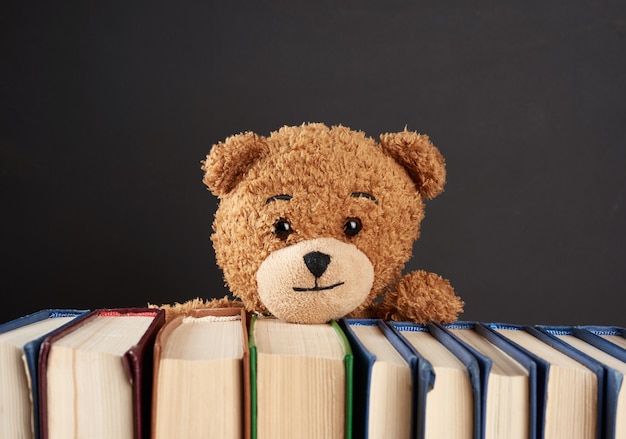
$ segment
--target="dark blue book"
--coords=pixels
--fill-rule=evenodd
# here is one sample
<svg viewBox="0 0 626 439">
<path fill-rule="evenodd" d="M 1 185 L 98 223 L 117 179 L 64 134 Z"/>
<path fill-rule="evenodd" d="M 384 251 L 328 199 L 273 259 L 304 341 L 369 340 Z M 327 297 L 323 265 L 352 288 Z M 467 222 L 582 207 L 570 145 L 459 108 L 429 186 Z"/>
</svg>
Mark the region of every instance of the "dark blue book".
<svg viewBox="0 0 626 439">
<path fill-rule="evenodd" d="M 614 326 L 599 326 L 585 325 L 572 328 L 577 336 L 623 360 L 626 361 L 626 328 Z"/>
<path fill-rule="evenodd" d="M 598 362 L 598 367 L 602 367 L 604 380 L 602 384 L 603 394 L 603 399 L 600 406 L 601 412 L 602 431 L 605 437 L 609 438 L 622 437 L 626 436 L 626 390 L 623 383 L 626 372 L 626 350 L 604 338 L 599 334 L 617 333 L 616 328 L 590 327 L 586 328 L 573 326 L 553 326 L 541 325 L 536 327 L 541 331 L 547 333 L 563 342 L 583 356 L 590 362 Z"/>
<path fill-rule="evenodd" d="M 391 322 L 386 322 L 401 338 L 417 357 L 417 393 L 416 438 L 427 439 L 445 437 L 469 437 L 477 439 L 481 437 L 480 404 L 482 396 L 480 368 L 476 358 L 458 341 L 439 326 L 430 324 L 425 325 L 405 322 Z"/>
<path fill-rule="evenodd" d="M 604 371 L 601 366 L 554 336 L 533 326 L 498 323 L 485 323 L 484 326 L 500 336 L 506 338 L 508 342 L 525 353 L 536 363 L 537 385 L 537 438 L 565 437 L 572 438 L 604 438 L 602 416 Z"/>
<path fill-rule="evenodd" d="M 474 355 L 479 365 L 481 382 L 480 420 L 481 424 L 480 433 L 481 437 L 497 437 L 537 439 L 537 408 L 536 399 L 537 379 L 535 362 L 525 353 L 477 322 L 457 322 L 440 326 Z"/>
<path fill-rule="evenodd" d="M 39 396 L 38 387 L 39 377 L 37 371 L 38 358 L 41 344 L 46 337 L 60 330 L 77 318 L 87 314 L 88 310 L 60 309 L 48 309 L 36 312 L 5 323 L 0 325 L 0 409 L 0 432 L 4 433 L 4 437 L 40 437 L 39 418 Z"/>
<path fill-rule="evenodd" d="M 354 357 L 353 414 L 353 437 L 363 438 L 388 436 L 402 438 L 416 437 L 416 420 L 414 415 L 417 411 L 416 390 L 417 356 L 404 344 L 399 335 L 392 330 L 383 320 L 373 319 L 349 319 L 345 318 L 338 321 L 351 345 Z"/>
</svg>

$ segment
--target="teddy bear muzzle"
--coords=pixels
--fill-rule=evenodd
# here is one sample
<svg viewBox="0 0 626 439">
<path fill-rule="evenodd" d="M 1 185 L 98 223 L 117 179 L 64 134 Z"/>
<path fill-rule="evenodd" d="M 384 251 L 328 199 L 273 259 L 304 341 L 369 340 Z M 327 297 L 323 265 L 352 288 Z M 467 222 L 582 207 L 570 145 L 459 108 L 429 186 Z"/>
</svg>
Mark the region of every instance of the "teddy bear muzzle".
<svg viewBox="0 0 626 439">
<path fill-rule="evenodd" d="M 267 309 L 275 316 L 288 322 L 312 323 L 323 323 L 343 317 L 359 306 L 369 294 L 373 285 L 374 273 L 373 265 L 367 256 L 354 245 L 331 238 L 317 238 L 292 245 L 273 252 L 262 262 L 257 272 L 257 282 L 259 297 Z"/>
</svg>

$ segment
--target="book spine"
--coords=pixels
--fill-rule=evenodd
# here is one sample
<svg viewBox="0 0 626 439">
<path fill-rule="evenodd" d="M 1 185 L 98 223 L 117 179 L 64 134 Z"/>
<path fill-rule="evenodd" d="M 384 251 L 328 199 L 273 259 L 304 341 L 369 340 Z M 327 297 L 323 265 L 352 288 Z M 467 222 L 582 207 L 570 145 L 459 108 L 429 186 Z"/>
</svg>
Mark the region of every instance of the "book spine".
<svg viewBox="0 0 626 439">
<path fill-rule="evenodd" d="M 258 414 L 257 407 L 257 383 L 256 379 L 257 375 L 257 361 L 258 357 L 257 352 L 257 348 L 254 333 L 255 326 L 258 315 L 252 315 L 250 322 L 249 331 L 248 335 L 249 341 L 250 386 L 250 410 L 251 432 L 251 439 L 257 439 L 257 418 Z"/>
<path fill-rule="evenodd" d="M 353 373 L 354 367 L 354 359 L 351 347 L 348 339 L 336 320 L 331 320 L 331 324 L 337 333 L 343 345 L 344 351 L 345 381 L 345 439 L 352 439 L 353 405 L 352 397 L 353 393 L 353 381 L 354 377 Z"/>
</svg>

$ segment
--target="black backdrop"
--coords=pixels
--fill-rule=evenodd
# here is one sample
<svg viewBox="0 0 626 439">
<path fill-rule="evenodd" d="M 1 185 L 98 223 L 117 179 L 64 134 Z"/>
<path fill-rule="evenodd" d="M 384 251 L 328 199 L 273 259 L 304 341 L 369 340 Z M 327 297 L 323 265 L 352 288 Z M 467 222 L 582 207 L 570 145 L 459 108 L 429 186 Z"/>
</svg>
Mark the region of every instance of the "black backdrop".
<svg viewBox="0 0 626 439">
<path fill-rule="evenodd" d="M 447 159 L 448 181 L 444 194 L 428 203 L 421 236 L 407 269 L 423 268 L 448 277 L 466 303 L 465 320 L 568 324 L 595 323 L 625 326 L 626 182 L 626 1 L 549 1 L 325 1 L 261 0 L 242 2 L 4 2 L 1 7 L 0 96 L 1 224 L 1 322 L 47 307 L 111 307 L 166 303 L 227 294 L 208 238 L 217 200 L 202 186 L 200 164 L 213 143 L 244 130 L 267 134 L 283 125 L 310 122 L 341 123 L 377 138 L 379 133 L 407 128 L 428 134 Z"/>
</svg>

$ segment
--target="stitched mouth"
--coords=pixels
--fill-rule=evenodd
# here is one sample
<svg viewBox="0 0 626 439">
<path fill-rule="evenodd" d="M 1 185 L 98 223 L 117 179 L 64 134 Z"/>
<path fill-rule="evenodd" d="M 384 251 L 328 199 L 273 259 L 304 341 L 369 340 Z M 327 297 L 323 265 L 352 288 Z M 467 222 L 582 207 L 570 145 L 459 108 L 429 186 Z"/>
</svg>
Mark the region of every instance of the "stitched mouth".
<svg viewBox="0 0 626 439">
<path fill-rule="evenodd" d="M 344 282 L 340 282 L 327 286 L 321 287 L 317 285 L 317 280 L 316 278 L 315 285 L 316 286 L 309 288 L 297 287 L 293 287 L 293 290 L 297 292 L 310 292 L 321 291 L 330 290 L 344 284 Z"/>
</svg>

